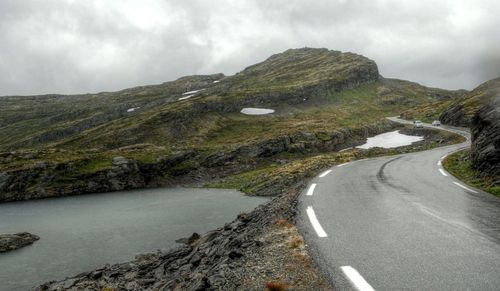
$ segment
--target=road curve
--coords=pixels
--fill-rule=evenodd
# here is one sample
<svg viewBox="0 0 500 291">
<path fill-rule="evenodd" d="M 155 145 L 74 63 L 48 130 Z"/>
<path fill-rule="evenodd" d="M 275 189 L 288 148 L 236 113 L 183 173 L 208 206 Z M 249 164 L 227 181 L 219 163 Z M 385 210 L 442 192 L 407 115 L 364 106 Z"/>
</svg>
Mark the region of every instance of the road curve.
<svg viewBox="0 0 500 291">
<path fill-rule="evenodd" d="M 356 161 L 335 167 L 315 178 L 310 185 L 315 185 L 312 192 L 309 188 L 301 196 L 298 225 L 322 271 L 330 277 L 336 287 L 341 290 L 500 290 L 500 199 L 464 184 L 442 169 L 440 162 L 443 156 L 469 145 L 469 139 L 464 143 L 421 152 Z M 444 127 L 445 130 L 457 132 L 468 137 L 467 133 L 455 128 Z"/>
</svg>

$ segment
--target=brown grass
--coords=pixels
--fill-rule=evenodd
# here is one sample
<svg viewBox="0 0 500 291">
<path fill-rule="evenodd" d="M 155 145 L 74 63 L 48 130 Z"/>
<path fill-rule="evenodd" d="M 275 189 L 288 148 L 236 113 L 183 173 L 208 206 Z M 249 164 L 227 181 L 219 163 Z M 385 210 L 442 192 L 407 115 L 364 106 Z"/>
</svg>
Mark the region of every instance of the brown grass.
<svg viewBox="0 0 500 291">
<path fill-rule="evenodd" d="M 281 218 L 276 220 L 275 220 L 273 224 L 279 227 L 290 228 L 294 227 L 295 226 L 285 219 Z"/>
<path fill-rule="evenodd" d="M 293 237 L 290 243 L 290 248 L 294 249 L 297 248 L 298 248 L 304 244 L 304 240 L 300 237 L 296 236 L 297 237 Z"/>
<path fill-rule="evenodd" d="M 288 283 L 287 283 L 283 281 L 270 281 L 266 283 L 266 290 L 271 291 L 283 291 L 288 290 L 289 286 Z"/>
</svg>

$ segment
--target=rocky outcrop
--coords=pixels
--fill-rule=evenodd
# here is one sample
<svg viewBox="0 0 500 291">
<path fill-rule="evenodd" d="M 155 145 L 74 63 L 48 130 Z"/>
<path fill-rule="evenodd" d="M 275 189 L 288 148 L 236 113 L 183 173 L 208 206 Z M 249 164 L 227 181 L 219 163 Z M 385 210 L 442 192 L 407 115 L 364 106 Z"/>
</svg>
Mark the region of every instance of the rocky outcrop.
<svg viewBox="0 0 500 291">
<path fill-rule="evenodd" d="M 77 169 L 83 165 L 77 165 L 73 162 L 54 164 L 50 164 L 37 162 L 29 168 L 0 172 L 0 202 L 64 196 L 91 193 L 106 192 L 159 186 L 165 184 L 164 178 L 169 175 L 174 177 L 183 173 L 176 171 L 175 167 L 194 156 L 194 151 L 176 152 L 169 156 L 160 157 L 156 162 L 144 163 L 118 156 L 113 158 L 111 168 L 89 173 L 80 173 Z M 88 161 L 80 161 L 81 164 Z"/>
<path fill-rule="evenodd" d="M 500 94 L 494 100 L 481 108 L 472 120 L 471 131 L 472 142 L 471 147 L 472 166 L 486 176 L 495 177 L 500 181 Z"/>
<path fill-rule="evenodd" d="M 11 234 L 0 234 L 0 253 L 14 250 L 30 245 L 34 242 L 40 239 L 39 238 L 39 237 L 35 235 L 25 232 L 21 233 Z"/>
<path fill-rule="evenodd" d="M 479 111 L 482 106 L 484 106 L 493 100 L 500 92 L 500 78 L 496 78 L 488 81 L 482 84 L 470 92 L 469 92 L 457 101 L 450 105 L 447 109 L 443 111 L 439 118 L 441 123 L 455 126 L 470 127 L 475 114 Z"/>
<path fill-rule="evenodd" d="M 440 123 L 444 124 L 462 127 L 469 127 L 471 124 L 471 116 L 467 114 L 466 113 L 464 109 L 464 104 L 462 104 L 458 103 L 453 105 L 443 112 L 439 117 Z"/>
<path fill-rule="evenodd" d="M 238 146 L 225 150 L 221 150 L 207 154 L 200 151 L 192 150 L 177 152 L 167 156 L 160 157 L 155 161 L 146 163 L 128 159 L 122 156 L 116 156 L 112 158 L 112 164 L 110 168 L 88 173 L 80 173 L 77 168 L 82 167 L 74 162 L 55 164 L 51 164 L 41 161 L 37 162 L 27 169 L 22 169 L 0 172 L 0 202 L 84 194 L 173 185 L 189 185 L 195 182 L 216 178 L 254 166 L 280 153 L 305 154 L 334 151 L 361 144 L 366 141 L 366 137 L 397 128 L 402 126 L 388 121 L 360 128 L 339 130 L 331 132 L 299 132 L 293 135 L 278 137 Z M 7 155 L 4 159 L 11 158 Z"/>
</svg>

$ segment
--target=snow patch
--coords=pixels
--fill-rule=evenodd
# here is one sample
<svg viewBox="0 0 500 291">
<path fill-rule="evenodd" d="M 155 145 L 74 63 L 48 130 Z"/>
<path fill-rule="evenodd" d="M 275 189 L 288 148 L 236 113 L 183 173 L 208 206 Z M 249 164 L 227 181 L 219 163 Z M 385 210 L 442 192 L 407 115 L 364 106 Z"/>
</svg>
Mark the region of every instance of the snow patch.
<svg viewBox="0 0 500 291">
<path fill-rule="evenodd" d="M 362 149 L 367 149 L 375 147 L 388 148 L 394 148 L 402 146 L 410 145 L 415 142 L 420 141 L 425 138 L 421 136 L 411 136 L 402 134 L 397 131 L 392 131 L 394 132 L 389 132 L 377 135 L 373 137 L 368 138 L 366 143 L 356 147 Z"/>
<path fill-rule="evenodd" d="M 205 90 L 205 88 L 197 90 L 195 90 L 186 92 L 181 95 L 193 95 L 201 91 Z"/>
<path fill-rule="evenodd" d="M 177 100 L 181 101 L 179 100 L 184 100 L 192 97 L 197 94 L 192 94 L 182 97 L 181 97 Z"/>
<path fill-rule="evenodd" d="M 134 110 L 141 108 L 139 107 L 135 107 L 127 109 L 127 112 L 131 112 L 136 111 Z"/>
<path fill-rule="evenodd" d="M 274 113 L 275 111 L 274 109 L 256 108 L 243 108 L 240 112 L 247 115 L 262 115 Z"/>
</svg>

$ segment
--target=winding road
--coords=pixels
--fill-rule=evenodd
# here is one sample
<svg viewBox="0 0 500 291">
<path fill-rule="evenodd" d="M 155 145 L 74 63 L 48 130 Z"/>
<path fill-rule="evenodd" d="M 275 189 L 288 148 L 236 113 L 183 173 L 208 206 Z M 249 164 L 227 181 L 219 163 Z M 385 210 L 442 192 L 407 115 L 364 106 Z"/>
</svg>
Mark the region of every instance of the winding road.
<svg viewBox="0 0 500 291">
<path fill-rule="evenodd" d="M 344 290 L 500 290 L 500 199 L 492 195 L 466 185 L 447 173 L 441 166 L 441 161 L 446 155 L 470 145 L 468 133 L 456 128 L 444 127 L 442 129 L 458 133 L 467 137 L 467 142 L 422 152 L 355 161 L 334 167 L 315 178 L 301 196 L 298 226 L 322 271 L 329 276 L 337 289 Z M 390 118 L 395 121 L 408 123 L 395 118 Z"/>
</svg>

